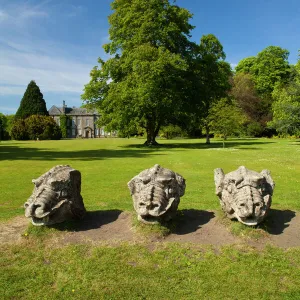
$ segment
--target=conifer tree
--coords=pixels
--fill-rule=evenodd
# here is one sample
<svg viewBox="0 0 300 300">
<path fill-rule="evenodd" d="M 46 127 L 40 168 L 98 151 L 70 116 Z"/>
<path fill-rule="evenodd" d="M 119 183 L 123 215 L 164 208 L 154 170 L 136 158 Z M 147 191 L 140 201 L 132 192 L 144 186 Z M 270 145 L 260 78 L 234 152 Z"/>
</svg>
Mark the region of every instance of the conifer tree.
<svg viewBox="0 0 300 300">
<path fill-rule="evenodd" d="M 28 85 L 15 116 L 16 119 L 24 119 L 32 115 L 49 115 L 46 107 L 46 103 L 40 90 L 36 83 L 32 80 Z"/>
</svg>

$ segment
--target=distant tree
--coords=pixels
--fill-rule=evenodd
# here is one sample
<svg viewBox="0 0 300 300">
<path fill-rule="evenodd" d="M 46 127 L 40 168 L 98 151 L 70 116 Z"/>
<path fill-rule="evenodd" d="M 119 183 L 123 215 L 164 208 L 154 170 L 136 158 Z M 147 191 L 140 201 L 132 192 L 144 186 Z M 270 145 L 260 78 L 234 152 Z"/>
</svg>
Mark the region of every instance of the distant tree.
<svg viewBox="0 0 300 300">
<path fill-rule="evenodd" d="M 206 130 L 206 143 L 209 144 L 210 140 L 209 131 L 210 131 L 208 118 L 209 111 L 213 104 L 223 97 L 225 97 L 230 89 L 230 78 L 232 74 L 230 65 L 224 61 L 226 57 L 223 47 L 217 38 L 213 34 L 203 35 L 200 42 L 198 58 L 196 61 L 196 71 L 194 76 L 197 81 L 196 85 L 198 94 L 195 105 L 193 107 L 193 113 L 196 118 L 200 118 L 200 123 L 204 124 L 205 132 Z"/>
<path fill-rule="evenodd" d="M 11 128 L 12 130 L 13 123 L 15 119 L 15 115 L 13 114 L 9 115 L 6 115 L 7 122 L 6 125 L 6 130 L 8 133 L 10 137 L 11 134 Z"/>
<path fill-rule="evenodd" d="M 123 134 L 128 136 L 135 132 L 141 127 L 145 129 L 147 136 L 146 145 L 152 145 L 157 143 L 155 139 L 161 126 L 169 124 L 187 107 L 188 95 L 190 83 L 189 67 L 195 53 L 196 45 L 189 41 L 189 33 L 193 27 L 188 23 L 192 15 L 187 10 L 171 4 L 166 0 L 114 0 L 111 5 L 113 13 L 109 18 L 110 27 L 109 32 L 111 42 L 103 47 L 112 57 L 107 61 L 99 60 L 100 68 L 96 67 L 90 72 L 91 80 L 85 87 L 82 99 L 87 103 L 98 108 L 101 114 L 101 125 L 105 125 L 108 130 L 122 130 Z"/>
<path fill-rule="evenodd" d="M 237 105 L 243 112 L 247 117 L 246 127 L 246 131 L 247 135 L 254 136 L 261 136 L 264 130 L 265 124 L 265 120 L 270 118 L 270 112 L 264 108 L 264 101 L 259 97 L 257 92 L 255 88 L 255 84 L 253 80 L 251 75 L 246 73 L 238 73 L 233 77 L 232 86 L 230 93 L 236 101 Z"/>
<path fill-rule="evenodd" d="M 252 68 L 256 62 L 256 57 L 251 56 L 253 57 L 248 57 L 241 60 L 238 64 L 235 69 L 236 73 L 252 73 Z"/>
<path fill-rule="evenodd" d="M 14 120 L 14 115 L 5 115 L 1 113 L 0 114 L 0 140 L 6 140 L 10 139 L 10 132 L 12 124 L 13 118 Z"/>
<path fill-rule="evenodd" d="M 295 67 L 296 72 L 296 76 L 292 79 L 288 85 L 282 85 L 278 84 L 275 88 L 272 95 L 274 99 L 272 107 L 273 113 L 273 119 L 268 124 L 271 128 L 275 128 L 280 134 L 287 135 L 295 135 L 300 136 L 300 58 Z"/>
<path fill-rule="evenodd" d="M 240 61 L 236 68 L 236 75 L 247 74 L 251 77 L 247 78 L 249 84 L 249 79 L 254 82 L 255 92 L 256 97 L 251 99 L 254 100 L 248 107 L 252 106 L 256 112 L 256 117 L 253 122 L 251 122 L 250 126 L 257 129 L 260 125 L 263 136 L 271 134 L 267 128 L 267 122 L 271 121 L 272 117 L 272 104 L 274 100 L 272 93 L 276 85 L 279 84 L 283 85 L 288 83 L 294 75 L 294 68 L 289 64 L 288 59 L 289 53 L 287 50 L 277 46 L 269 46 L 260 52 L 254 57 L 249 57 Z"/>
<path fill-rule="evenodd" d="M 285 135 L 295 135 L 300 136 L 300 86 L 296 87 L 297 86 L 289 86 L 284 88 L 280 87 L 276 88 L 273 93 L 273 96 L 275 100 L 272 107 L 273 111 L 273 119 L 268 124 L 271 128 L 275 128 L 278 133 Z"/>
<path fill-rule="evenodd" d="M 43 100 L 43 95 L 40 91 L 39 87 L 36 85 L 35 81 L 31 81 L 28 85 L 15 116 L 16 119 L 24 119 L 32 115 L 49 115 L 46 107 L 46 103 L 44 99 Z"/>
<path fill-rule="evenodd" d="M 270 46 L 258 53 L 256 57 L 249 57 L 240 61 L 236 68 L 236 73 L 248 73 L 252 75 L 252 79 L 254 80 L 256 89 L 259 95 L 263 97 L 267 97 L 271 95 L 276 83 L 286 83 L 289 81 L 291 72 L 291 66 L 289 65 L 288 58 L 289 54 L 288 50 L 282 48 L 277 46 Z"/>
<path fill-rule="evenodd" d="M 0 140 L 4 139 L 3 138 L 4 126 L 3 122 L 4 124 L 3 120 L 3 116 L 4 115 L 0 114 Z"/>
<path fill-rule="evenodd" d="M 242 127 L 245 121 L 245 116 L 232 100 L 227 98 L 223 98 L 217 102 L 210 108 L 208 117 L 209 125 L 214 132 L 222 135 L 223 139 L 223 148 L 225 145 L 225 141 L 228 136 L 240 133 L 242 131 Z"/>
</svg>

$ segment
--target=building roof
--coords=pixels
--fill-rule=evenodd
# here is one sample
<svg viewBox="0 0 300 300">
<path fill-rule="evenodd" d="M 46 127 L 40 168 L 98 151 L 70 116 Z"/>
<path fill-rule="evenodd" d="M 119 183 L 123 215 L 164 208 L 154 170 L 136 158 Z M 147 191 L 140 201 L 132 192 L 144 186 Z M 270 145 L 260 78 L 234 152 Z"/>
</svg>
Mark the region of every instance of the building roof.
<svg viewBox="0 0 300 300">
<path fill-rule="evenodd" d="M 68 115 L 74 116 L 83 115 L 98 115 L 100 114 L 96 111 L 89 110 L 86 108 L 80 108 L 72 107 L 74 108 L 66 107 L 65 108 L 65 114 Z M 63 113 L 63 107 L 56 107 L 54 104 L 48 111 L 50 116 L 62 115 Z"/>
<path fill-rule="evenodd" d="M 49 115 L 58 115 L 62 114 L 62 112 L 59 108 L 54 105 L 49 109 L 48 113 L 49 111 Z"/>
</svg>

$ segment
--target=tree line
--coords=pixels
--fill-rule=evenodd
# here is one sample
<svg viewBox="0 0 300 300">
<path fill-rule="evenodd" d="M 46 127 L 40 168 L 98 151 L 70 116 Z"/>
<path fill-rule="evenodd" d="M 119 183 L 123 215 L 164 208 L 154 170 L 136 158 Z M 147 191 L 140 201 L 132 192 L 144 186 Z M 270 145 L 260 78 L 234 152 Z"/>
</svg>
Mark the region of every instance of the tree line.
<svg viewBox="0 0 300 300">
<path fill-rule="evenodd" d="M 3 139 L 28 140 L 47 139 L 60 139 L 62 136 L 61 130 L 54 120 L 49 115 L 46 107 L 46 103 L 40 90 L 36 83 L 32 80 L 28 85 L 16 114 L 7 116 L 0 114 L 0 140 Z"/>
<path fill-rule="evenodd" d="M 191 42 L 190 38 L 193 27 L 189 22 L 192 15 L 189 11 L 165 0 L 116 0 L 111 3 L 112 13 L 109 17 L 109 43 L 103 46 L 110 58 L 105 61 L 99 57 L 98 64 L 90 72 L 90 82 L 85 85 L 82 99 L 86 105 L 98 109 L 101 115 L 100 125 L 105 126 L 110 130 L 117 130 L 121 136 L 129 136 L 145 132 L 147 139 L 145 143 L 149 145 L 157 144 L 155 138 L 162 129 L 167 135 L 173 130 L 181 130 L 192 136 L 204 131 L 209 144 L 210 132 L 219 133 L 225 138 L 229 135 L 238 134 L 253 136 L 270 136 L 274 134 L 291 135 L 299 135 L 299 105 L 300 61 L 294 66 L 288 63 L 289 51 L 276 46 L 267 47 L 255 56 L 243 59 L 232 72 L 220 41 L 212 34 L 204 35 L 199 43 Z"/>
</svg>

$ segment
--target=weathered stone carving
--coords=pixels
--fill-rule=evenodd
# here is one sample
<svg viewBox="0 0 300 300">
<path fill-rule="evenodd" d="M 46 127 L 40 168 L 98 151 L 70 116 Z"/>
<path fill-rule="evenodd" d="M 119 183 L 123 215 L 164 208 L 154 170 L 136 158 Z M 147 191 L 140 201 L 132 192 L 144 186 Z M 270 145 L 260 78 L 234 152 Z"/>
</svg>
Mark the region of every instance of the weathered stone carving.
<svg viewBox="0 0 300 300">
<path fill-rule="evenodd" d="M 86 211 L 84 205 L 82 197 L 80 193 L 81 189 L 81 173 L 67 165 L 59 165 L 54 167 L 37 179 L 32 180 L 35 186 L 32 194 L 24 205 L 25 209 L 25 217 L 31 217 L 33 225 L 49 225 L 62 222 L 72 218 L 79 219 L 83 217 Z"/>
<path fill-rule="evenodd" d="M 264 170 L 259 173 L 248 169 L 241 165 L 238 169 L 225 175 L 222 169 L 218 168 L 214 170 L 214 177 L 216 189 L 216 193 L 219 198 L 221 206 L 227 217 L 231 219 L 235 218 L 240 222 L 246 225 L 256 225 L 264 220 L 271 205 L 271 198 L 275 184 L 270 174 L 270 170 Z"/>
<path fill-rule="evenodd" d="M 144 170 L 128 182 L 128 186 L 133 200 L 133 204 L 138 216 L 138 220 L 143 222 L 152 224 L 170 220 L 175 215 L 180 201 L 180 197 L 184 195 L 185 189 L 185 179 L 178 174 L 157 164 L 152 168 Z"/>
</svg>

